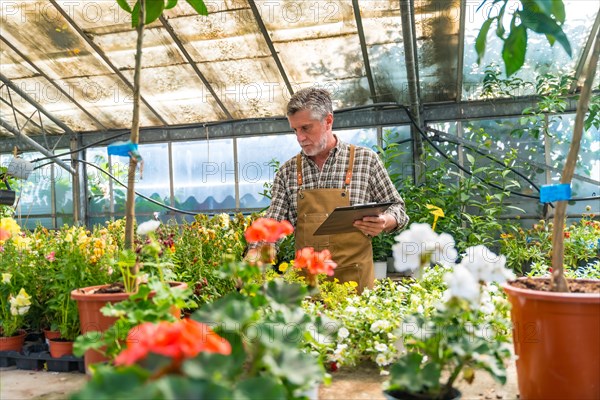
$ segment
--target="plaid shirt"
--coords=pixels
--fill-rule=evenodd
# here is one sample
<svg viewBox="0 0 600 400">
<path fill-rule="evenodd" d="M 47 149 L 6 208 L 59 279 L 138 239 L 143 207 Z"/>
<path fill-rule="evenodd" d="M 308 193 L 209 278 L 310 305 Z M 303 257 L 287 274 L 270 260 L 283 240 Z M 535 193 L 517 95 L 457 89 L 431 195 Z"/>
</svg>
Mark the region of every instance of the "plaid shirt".
<svg viewBox="0 0 600 400">
<path fill-rule="evenodd" d="M 396 230 L 400 229 L 408 223 L 409 219 L 405 212 L 404 202 L 392 183 L 386 170 L 376 153 L 364 147 L 356 146 L 353 173 L 349 189 L 351 205 L 373 202 L 395 202 L 385 213 L 393 214 L 398 224 Z M 321 171 L 319 171 L 318 166 L 302 152 L 302 164 L 303 190 L 327 188 L 343 188 L 349 161 L 350 145 L 341 142 L 338 137 L 336 146 L 332 149 Z M 278 220 L 287 220 L 295 227 L 297 220 L 297 195 L 298 191 L 296 157 L 293 157 L 282 165 L 275 177 L 272 189 L 272 199 L 265 216 Z"/>
</svg>

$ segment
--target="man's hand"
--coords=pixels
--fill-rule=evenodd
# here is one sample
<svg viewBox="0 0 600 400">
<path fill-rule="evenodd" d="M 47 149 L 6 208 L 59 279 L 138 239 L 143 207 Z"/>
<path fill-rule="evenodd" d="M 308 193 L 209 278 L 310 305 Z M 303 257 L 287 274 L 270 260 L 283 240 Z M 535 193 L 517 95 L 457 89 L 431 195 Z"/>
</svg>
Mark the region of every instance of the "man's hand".
<svg viewBox="0 0 600 400">
<path fill-rule="evenodd" d="M 362 232 L 368 237 L 378 236 L 377 235 L 384 231 L 390 231 L 395 228 L 397 224 L 395 218 L 390 214 L 382 214 L 378 216 L 369 216 L 365 217 L 361 220 L 354 221 L 354 226 Z"/>
</svg>

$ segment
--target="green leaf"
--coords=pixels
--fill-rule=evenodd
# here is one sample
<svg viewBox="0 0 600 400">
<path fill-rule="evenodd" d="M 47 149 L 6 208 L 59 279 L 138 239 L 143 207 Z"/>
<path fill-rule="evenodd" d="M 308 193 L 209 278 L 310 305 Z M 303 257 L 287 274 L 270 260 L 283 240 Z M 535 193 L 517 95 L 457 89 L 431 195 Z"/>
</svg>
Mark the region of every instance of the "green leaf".
<svg viewBox="0 0 600 400">
<path fill-rule="evenodd" d="M 535 32 L 553 36 L 562 46 L 570 57 L 572 56 L 572 50 L 569 41 L 561 27 L 556 21 L 546 14 L 538 12 L 530 8 L 525 8 L 518 14 L 521 19 L 523 26 Z"/>
<path fill-rule="evenodd" d="M 168 0 L 167 2 L 167 6 L 166 4 L 165 9 L 170 9 L 176 6 L 178 1 L 179 0 Z"/>
<path fill-rule="evenodd" d="M 305 353 L 294 347 L 290 347 L 276 356 L 269 354 L 265 354 L 262 361 L 269 370 L 270 374 L 285 380 L 292 384 L 299 387 L 308 385 L 312 382 L 321 381 L 324 373 L 316 357 L 310 354 Z"/>
<path fill-rule="evenodd" d="M 131 11 L 132 23 L 132 27 L 135 28 L 138 26 L 139 22 L 140 8 L 140 4 L 139 0 L 138 0 L 134 6 L 132 12 Z"/>
<path fill-rule="evenodd" d="M 470 164 L 475 164 L 475 158 L 470 154 L 466 154 L 466 156 Z"/>
<path fill-rule="evenodd" d="M 562 0 L 532 0 L 542 13 L 550 17 L 553 15 L 559 22 L 563 23 L 565 19 L 565 11 L 564 4 Z"/>
<path fill-rule="evenodd" d="M 271 377 L 267 376 L 257 377 L 247 379 L 240 382 L 236 385 L 235 392 L 233 397 L 237 400 L 266 399 L 284 399 L 288 398 L 284 385 Z"/>
<path fill-rule="evenodd" d="M 552 0 L 552 12 L 555 17 L 561 24 L 564 23 L 566 16 L 565 8 L 564 4 L 562 0 Z"/>
<path fill-rule="evenodd" d="M 483 57 L 485 52 L 487 36 L 491 25 L 494 20 L 493 18 L 488 18 L 483 24 L 476 39 L 475 46 L 478 55 L 477 59 L 477 63 L 480 64 L 481 60 Z"/>
<path fill-rule="evenodd" d="M 268 283 L 266 294 L 267 296 L 278 304 L 292 306 L 298 306 L 308 293 L 305 287 L 299 284 L 289 284 L 280 279 L 276 279 Z"/>
<path fill-rule="evenodd" d="M 192 380 L 186 377 L 174 375 L 168 375 L 155 381 L 154 384 L 161 393 L 157 393 L 152 397 L 148 396 L 144 397 L 136 397 L 139 399 L 143 398 L 166 399 L 229 399 L 233 398 L 233 390 L 224 383 L 220 384 L 215 382 L 204 380 Z"/>
<path fill-rule="evenodd" d="M 132 13 L 132 10 L 129 5 L 127 1 L 128 0 L 117 0 L 117 3 L 121 9 L 122 9 L 130 14 Z"/>
<path fill-rule="evenodd" d="M 164 0 L 147 0 L 146 7 L 145 24 L 149 24 L 153 22 L 160 17 L 165 7 Z"/>
<path fill-rule="evenodd" d="M 186 0 L 198 14 L 203 15 L 208 15 L 208 11 L 206 5 L 205 5 L 203 0 Z"/>
<path fill-rule="evenodd" d="M 512 29 L 503 46 L 502 56 L 505 63 L 507 77 L 509 77 L 521 68 L 524 63 L 527 43 L 527 31 L 524 26 L 521 25 Z"/>
</svg>

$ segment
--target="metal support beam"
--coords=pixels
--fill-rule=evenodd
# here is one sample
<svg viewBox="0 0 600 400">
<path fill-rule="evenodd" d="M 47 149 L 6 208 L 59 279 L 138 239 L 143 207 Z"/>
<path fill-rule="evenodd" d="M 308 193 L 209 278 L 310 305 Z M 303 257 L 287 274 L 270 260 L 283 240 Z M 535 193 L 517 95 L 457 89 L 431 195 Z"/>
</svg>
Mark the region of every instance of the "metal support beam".
<svg viewBox="0 0 600 400">
<path fill-rule="evenodd" d="M 106 127 L 92 114 L 84 107 L 78 102 L 66 91 L 52 79 L 24 54 L 20 50 L 0 34 L 0 39 L 9 47 L 20 57 L 33 69 L 40 75 L 53 85 L 58 91 L 70 101 L 74 104 L 84 113 L 85 113 L 96 126 L 99 130 L 106 130 Z"/>
<path fill-rule="evenodd" d="M 407 74 L 407 80 L 410 102 L 410 109 L 417 124 L 421 129 L 423 126 L 422 119 L 420 114 L 421 110 L 419 96 L 419 85 L 417 69 L 416 48 L 416 39 L 413 28 L 414 26 L 414 15 L 410 0 L 400 0 L 400 10 L 402 26 L 402 32 L 405 55 L 405 63 Z M 417 183 L 421 174 L 421 160 L 423 152 L 423 145 L 421 136 L 414 127 L 411 127 L 411 132 L 414 166 L 414 182 Z"/>
<path fill-rule="evenodd" d="M 462 101 L 463 83 L 464 56 L 465 36 L 466 19 L 467 9 L 467 0 L 460 0 L 460 16 L 459 29 L 458 52 L 457 62 L 456 97 L 456 101 L 458 102 Z"/>
<path fill-rule="evenodd" d="M 85 33 L 81 28 L 72 18 L 67 12 L 66 13 L 55 0 L 49 0 L 49 1 L 69 24 L 80 36 L 97 54 L 106 64 L 122 81 L 133 93 L 133 85 L 123 74 L 110 60 L 100 47 L 91 39 Z M 163 125 L 168 125 L 168 123 L 149 103 L 144 97 L 140 96 L 140 99 L 145 106 L 158 118 Z"/>
<path fill-rule="evenodd" d="M 14 106 L 14 104 L 8 101 L 2 97 L 0 97 L 0 101 L 5 104 L 9 106 L 12 110 L 18 114 L 26 120 L 26 124 L 30 123 L 41 131 L 42 127 L 38 124 L 32 119 L 33 114 L 30 116 L 28 116 Z M 0 89 L 1 89 L 5 86 L 1 84 Z M 34 112 L 38 112 L 37 110 Z M 8 87 L 7 90 L 9 90 Z"/>
<path fill-rule="evenodd" d="M 372 72 L 370 64 L 366 41 L 358 0 L 352 0 L 352 4 L 361 48 L 365 69 L 370 91 L 370 95 L 373 103 L 377 103 L 378 99 L 375 86 Z"/>
<path fill-rule="evenodd" d="M 77 172 L 73 177 L 72 183 L 73 203 L 73 217 L 75 225 L 87 225 L 87 184 L 86 179 L 87 173 L 85 164 L 77 161 L 83 159 L 82 151 L 76 151 L 81 147 L 80 138 L 72 138 L 70 142 L 71 156 L 71 166 Z"/>
<path fill-rule="evenodd" d="M 294 95 L 294 91 L 287 75 L 276 50 L 262 18 L 254 0 L 247 0 L 250 6 L 258 26 L 269 49 L 273 58 L 282 77 L 290 94 L 290 95 Z"/>
<path fill-rule="evenodd" d="M 51 158 L 51 161 L 57 164 L 66 170 L 71 174 L 74 175 L 75 171 L 69 166 L 62 161 L 53 157 L 55 155 L 32 139 L 27 136 L 23 134 L 17 129 L 1 118 L 0 119 L 0 125 L 18 138 L 18 139 L 27 144 L 32 148 Z"/>
<path fill-rule="evenodd" d="M 0 72 L 0 80 L 20 96 L 32 105 L 43 114 L 53 122 L 67 133 L 71 135 L 77 135 L 74 131 L 63 122 L 50 113 L 45 108 L 24 92 L 7 77 Z"/>
<path fill-rule="evenodd" d="M 210 84 L 206 78 L 201 72 L 198 67 L 196 63 L 192 58 L 168 21 L 162 14 L 159 18 L 161 22 L 177 46 L 180 51 L 191 67 L 206 87 L 228 119 L 232 120 L 234 118 L 232 116 Z"/>
<path fill-rule="evenodd" d="M 202 140 L 206 138 L 207 131 L 211 139 L 243 137 L 290 133 L 289 124 L 286 118 L 280 117 L 259 119 L 224 121 L 219 123 L 182 125 L 165 128 L 143 128 L 142 143 L 151 143 Z M 468 121 L 516 117 L 521 117 L 523 109 L 537 106 L 537 98 L 533 96 L 515 99 L 499 99 L 473 102 L 424 104 L 422 117 L 425 125 L 438 122 L 457 121 Z M 378 105 L 371 105 L 360 108 L 341 109 L 335 111 L 334 129 L 353 129 L 382 126 L 387 127 L 411 124 L 405 111 L 391 103 L 385 103 L 385 107 Z M 88 132 L 80 134 L 83 146 L 94 145 L 116 140 L 120 132 L 125 138 L 130 132 L 124 129 L 120 131 L 98 132 Z M 0 142 L 0 152 L 10 153 L 17 141 L 9 137 L 1 137 Z M 564 113 L 573 113 L 576 109 L 576 100 L 568 98 Z M 50 146 L 55 146 L 62 136 L 50 135 L 48 139 Z M 39 142 L 43 141 L 42 135 L 30 135 L 29 137 Z M 29 149 L 22 147 L 25 152 Z"/>
</svg>

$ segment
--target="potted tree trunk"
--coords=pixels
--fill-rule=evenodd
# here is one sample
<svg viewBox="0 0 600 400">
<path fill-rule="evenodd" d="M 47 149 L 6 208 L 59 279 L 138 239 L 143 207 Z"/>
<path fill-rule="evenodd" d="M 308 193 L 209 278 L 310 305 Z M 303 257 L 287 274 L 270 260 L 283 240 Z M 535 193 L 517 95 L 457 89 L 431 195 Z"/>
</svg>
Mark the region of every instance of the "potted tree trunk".
<svg viewBox="0 0 600 400">
<path fill-rule="evenodd" d="M 600 399 L 600 282 L 588 280 L 566 280 L 564 274 L 564 229 L 568 196 L 557 201 L 554 216 L 552 264 L 552 278 L 522 278 L 504 285 L 504 289 L 512 305 L 513 339 L 515 352 L 517 356 L 517 371 L 521 399 Z M 495 19 L 498 24 L 497 35 L 504 41 L 503 58 L 505 62 L 507 77 L 518 70 L 523 64 L 527 41 L 527 30 L 546 35 L 550 43 L 559 42 L 567 52 L 571 54 L 570 44 L 561 27 L 566 15 L 563 1 L 521 1 L 521 7 L 513 12 L 510 31 L 505 31 L 501 24 L 507 5 L 507 0 L 496 0 L 501 6 L 499 15 L 488 19 L 483 25 L 476 42 L 478 53 L 483 55 L 487 32 Z M 570 185 L 577 161 L 583 129 L 597 67 L 600 50 L 600 31 L 596 32 L 590 55 L 584 67 L 585 80 L 578 98 L 573 137 L 561 177 L 561 185 Z"/>
<path fill-rule="evenodd" d="M 119 7 L 131 15 L 132 27 L 136 29 L 137 34 L 133 83 L 133 101 L 132 124 L 129 145 L 131 150 L 129 154 L 130 158 L 128 173 L 125 225 L 125 249 L 131 255 L 134 251 L 135 199 L 135 176 L 138 164 L 142 160 L 136 149 L 139 141 L 140 120 L 139 122 L 143 43 L 145 26 L 156 20 L 162 15 L 164 10 L 177 6 L 178 0 L 136 0 L 132 8 L 130 5 L 131 1 L 123 0 L 116 0 Z M 128 282 L 126 276 L 132 278 L 129 283 L 133 284 L 133 287 L 120 293 L 109 293 L 97 294 L 99 287 L 82 288 L 75 290 L 71 293 L 72 298 L 77 301 L 80 314 L 81 330 L 84 335 L 90 332 L 103 332 L 114 323 L 116 318 L 103 315 L 99 310 L 107 304 L 113 304 L 128 298 L 131 294 L 137 290 L 137 274 L 140 263 L 134 262 L 130 264 L 130 271 L 124 275 L 126 287 Z M 103 355 L 94 350 L 87 350 L 85 357 L 86 372 L 91 363 L 105 360 Z M 189 5 L 197 12 L 202 15 L 209 14 L 203 0 L 186 0 Z"/>
</svg>

